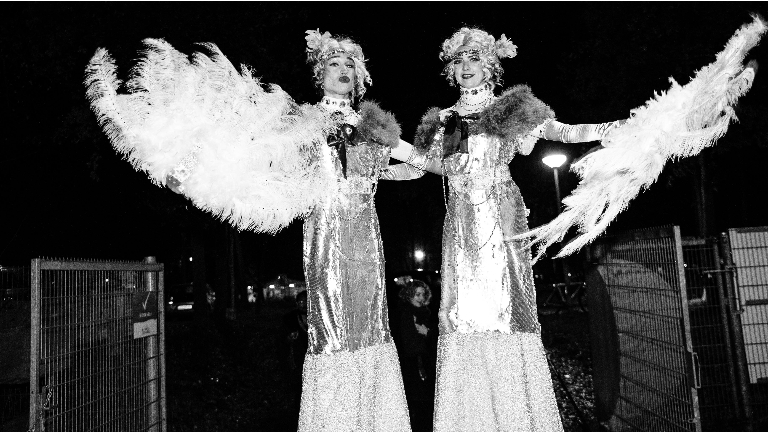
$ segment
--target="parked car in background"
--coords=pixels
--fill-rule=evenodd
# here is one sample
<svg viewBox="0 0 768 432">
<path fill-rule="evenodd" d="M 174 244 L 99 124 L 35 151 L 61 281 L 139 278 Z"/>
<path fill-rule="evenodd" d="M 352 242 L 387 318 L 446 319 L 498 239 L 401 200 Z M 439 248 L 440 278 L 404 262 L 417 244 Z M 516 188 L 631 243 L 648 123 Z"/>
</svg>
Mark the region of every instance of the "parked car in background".
<svg viewBox="0 0 768 432">
<path fill-rule="evenodd" d="M 166 313 L 171 316 L 181 316 L 192 313 L 194 309 L 194 282 L 190 282 L 173 285 L 166 292 Z M 207 296 L 207 304 L 212 308 L 215 301 L 215 293 L 208 284 L 206 284 Z"/>
</svg>

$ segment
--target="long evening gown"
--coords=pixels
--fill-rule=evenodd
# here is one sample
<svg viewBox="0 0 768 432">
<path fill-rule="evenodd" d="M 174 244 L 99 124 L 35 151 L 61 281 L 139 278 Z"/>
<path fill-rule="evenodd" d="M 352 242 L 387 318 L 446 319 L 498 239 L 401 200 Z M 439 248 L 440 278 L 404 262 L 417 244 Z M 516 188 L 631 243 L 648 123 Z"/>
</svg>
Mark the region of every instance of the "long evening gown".
<svg viewBox="0 0 768 432">
<path fill-rule="evenodd" d="M 443 233 L 442 293 L 439 317 L 438 367 L 434 422 L 434 431 L 561 431 L 562 427 L 538 324 L 530 251 L 511 237 L 527 230 L 527 211 L 518 187 L 511 178 L 508 166 L 515 153 L 511 146 L 506 146 L 496 137 L 472 134 L 468 139 L 469 154 L 446 158 L 443 165 L 448 182 L 447 210 Z M 437 138 L 432 145 L 439 146 L 441 141 Z"/>
<path fill-rule="evenodd" d="M 317 206 L 304 224 L 304 265 L 308 294 L 310 347 L 305 361 L 299 431 L 411 431 L 397 352 L 390 333 L 385 289 L 383 252 L 378 220 L 375 209 L 374 196 L 379 178 L 404 179 L 387 166 L 391 148 L 374 143 L 364 143 L 346 148 L 346 179 L 343 173 L 337 149 L 329 147 L 335 162 L 340 185 L 339 193 Z"/>
<path fill-rule="evenodd" d="M 475 116 L 456 117 L 464 132 L 446 132 L 449 117 L 458 115 L 456 106 L 425 117 L 420 130 L 430 130 L 429 122 L 437 126 L 426 133 L 424 150 L 410 161 L 416 167 L 442 173 L 447 179 L 446 215 L 443 229 L 442 290 L 439 318 L 438 358 L 434 421 L 434 432 L 535 431 L 563 431 L 537 317 L 530 248 L 512 237 L 527 231 L 527 211 L 519 189 L 511 177 L 508 165 L 516 154 L 529 154 L 539 137 L 568 143 L 598 140 L 614 123 L 570 126 L 554 121 L 554 112 L 531 94 L 527 86 L 517 86 L 498 98 L 492 97 L 491 88 L 486 87 L 477 91 L 462 91 L 464 98 L 487 98 Z M 488 127 L 488 116 L 483 120 L 482 111 L 494 109 L 504 124 Z M 460 151 L 446 151 L 446 143 L 456 140 L 459 133 L 466 142 Z"/>
</svg>

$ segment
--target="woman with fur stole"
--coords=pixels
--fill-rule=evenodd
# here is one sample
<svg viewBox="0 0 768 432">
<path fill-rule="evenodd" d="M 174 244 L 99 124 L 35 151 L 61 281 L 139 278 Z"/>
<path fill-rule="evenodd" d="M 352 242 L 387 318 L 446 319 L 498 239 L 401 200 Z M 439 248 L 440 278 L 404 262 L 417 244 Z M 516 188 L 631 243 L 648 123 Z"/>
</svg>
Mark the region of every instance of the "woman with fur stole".
<svg viewBox="0 0 768 432">
<path fill-rule="evenodd" d="M 266 86 L 253 76 L 253 69 L 244 65 L 238 71 L 214 44 L 202 44 L 210 53 L 195 52 L 189 57 L 161 39 L 149 39 L 126 85 L 127 94 L 117 94 L 123 83 L 117 78 L 114 61 L 105 49 L 99 49 L 89 63 L 86 75 L 87 95 L 99 121 L 117 151 L 156 182 L 188 197 L 194 204 L 239 228 L 274 234 L 297 218 L 305 218 L 303 248 L 308 300 L 308 349 L 303 369 L 299 431 L 411 432 L 397 353 L 390 334 L 385 289 L 383 252 L 374 198 L 379 179 L 406 180 L 422 174 L 408 164 L 388 167 L 390 155 L 397 157 L 401 129 L 392 115 L 370 102 L 359 102 L 371 82 L 359 44 L 313 30 L 306 32 L 308 61 L 313 65 L 315 83 L 324 95 L 317 105 L 298 104 L 277 85 Z"/>
<path fill-rule="evenodd" d="M 439 318 L 438 356 L 434 422 L 434 431 L 563 431 L 553 390 L 537 317 L 530 248 L 512 237 L 527 231 L 527 211 L 519 190 L 510 175 L 508 164 L 516 154 L 529 154 L 538 138 L 571 143 L 597 140 L 619 123 L 568 125 L 555 121 L 553 111 L 533 95 L 528 86 L 516 85 L 497 97 L 493 91 L 501 82 L 500 58 L 516 56 L 516 47 L 502 35 L 499 40 L 479 29 L 462 28 L 443 43 L 441 57 L 446 63 L 443 71 L 451 85 L 459 84 L 460 98 L 452 107 L 441 110 L 433 107 L 422 119 L 408 162 L 419 168 L 445 176 L 449 185 L 443 234 L 442 291 Z"/>
<path fill-rule="evenodd" d="M 325 93 L 318 106 L 328 111 L 339 127 L 327 140 L 339 185 L 339 192 L 314 208 L 304 225 L 304 267 L 309 296 L 310 346 L 305 361 L 299 431 L 410 431 L 409 420 L 397 352 L 390 334 L 384 275 L 384 260 L 379 226 L 374 203 L 377 182 L 381 179 L 408 180 L 418 173 L 406 164 L 387 166 L 392 148 L 398 146 L 400 129 L 393 117 L 371 102 L 354 103 L 365 93 L 365 85 L 371 82 L 361 47 L 352 41 L 313 31 L 307 31 L 308 60 L 314 65 L 315 82 Z"/>
</svg>

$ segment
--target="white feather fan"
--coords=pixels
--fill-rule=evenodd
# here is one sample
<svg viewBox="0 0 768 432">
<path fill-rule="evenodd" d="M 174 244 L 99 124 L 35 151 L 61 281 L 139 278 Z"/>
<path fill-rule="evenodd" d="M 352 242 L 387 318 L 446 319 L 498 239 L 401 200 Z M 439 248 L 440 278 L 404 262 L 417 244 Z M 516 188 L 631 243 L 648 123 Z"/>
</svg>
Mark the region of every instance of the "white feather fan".
<svg viewBox="0 0 768 432">
<path fill-rule="evenodd" d="M 333 125 L 324 111 L 316 107 L 296 104 L 286 92 L 274 85 L 266 89 L 245 65 L 239 73 L 214 44 L 202 44 L 212 54 L 195 53 L 189 58 L 161 39 L 145 39 L 146 49 L 126 84 L 128 94 L 117 94 L 120 83 L 116 76 L 116 66 L 106 50 L 99 49 L 89 63 L 86 75 L 87 96 L 99 122 L 117 151 L 125 156 L 137 170 L 144 171 L 156 185 L 165 185 L 165 178 L 184 161 L 195 160 L 181 190 L 197 205 L 238 228 L 273 233 L 288 225 L 294 218 L 306 216 L 315 204 L 327 198 L 338 188 L 325 138 Z"/>
<path fill-rule="evenodd" d="M 538 245 L 535 263 L 550 245 L 561 240 L 571 227 L 578 226 L 579 235 L 562 248 L 556 257 L 562 257 L 571 254 L 597 238 L 638 193 L 656 181 L 667 161 L 697 154 L 704 148 L 712 145 L 725 134 L 730 123 L 737 120 L 732 106 L 751 87 L 755 74 L 754 69 L 742 65 L 747 52 L 757 44 L 766 30 L 766 23 L 755 15 L 753 22 L 739 29 L 713 63 L 702 68 L 688 84 L 681 86 L 670 77 L 671 87 L 666 93 L 657 94 L 643 106 L 632 110 L 630 119 L 623 126 L 609 131 L 603 141 L 604 148 L 586 156 L 571 167 L 581 178 L 580 184 L 563 202 L 566 208 L 557 218 L 547 224 L 519 235 L 519 239 L 528 239 L 531 245 Z"/>
</svg>

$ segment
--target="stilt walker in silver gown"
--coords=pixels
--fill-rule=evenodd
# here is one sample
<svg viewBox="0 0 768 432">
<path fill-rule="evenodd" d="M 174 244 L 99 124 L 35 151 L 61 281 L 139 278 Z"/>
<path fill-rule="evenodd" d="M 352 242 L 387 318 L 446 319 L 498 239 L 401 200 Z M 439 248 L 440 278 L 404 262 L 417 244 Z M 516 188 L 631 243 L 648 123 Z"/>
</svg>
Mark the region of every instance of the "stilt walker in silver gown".
<svg viewBox="0 0 768 432">
<path fill-rule="evenodd" d="M 447 62 L 444 71 L 451 85 L 460 85 L 460 98 L 454 106 L 444 110 L 432 109 L 424 116 L 413 145 L 427 152 L 410 160 L 416 166 L 446 175 L 448 185 L 447 210 L 443 234 L 442 293 L 439 314 L 438 366 L 434 421 L 434 431 L 561 431 L 562 427 L 540 334 L 537 317 L 530 251 L 520 240 L 513 240 L 513 236 L 527 231 L 527 211 L 518 188 L 510 176 L 508 165 L 516 153 L 529 154 L 538 138 L 569 142 L 598 141 L 615 123 L 570 126 L 555 121 L 553 111 L 533 95 L 527 86 L 514 86 L 497 98 L 492 91 L 501 82 L 500 58 L 516 56 L 516 47 L 503 36 L 498 40 L 480 29 L 463 28 L 443 43 L 441 58 Z"/>
<path fill-rule="evenodd" d="M 674 106 L 666 111 L 647 114 L 635 109 L 631 119 L 599 124 L 566 125 L 555 120 L 553 110 L 535 97 L 527 86 L 517 84 L 497 97 L 493 91 L 501 81 L 500 59 L 515 57 L 517 49 L 503 34 L 498 40 L 483 30 L 464 27 L 443 43 L 440 57 L 446 62 L 444 72 L 450 84 L 460 86 L 460 98 L 452 107 L 442 110 L 433 107 L 423 118 L 407 162 L 420 169 L 446 176 L 448 187 L 443 235 L 442 292 L 439 319 L 437 382 L 434 419 L 434 432 L 563 431 L 537 320 L 530 237 L 546 246 L 553 235 L 562 235 L 575 221 L 599 215 L 615 200 L 625 203 L 635 196 L 610 195 L 611 184 L 637 184 L 638 171 L 645 178 L 659 175 L 626 168 L 626 156 L 643 145 L 647 146 L 649 132 L 636 129 L 622 134 L 624 128 L 643 122 L 645 127 L 664 130 L 659 124 L 691 114 L 674 102 L 659 96 L 660 104 Z M 582 206 L 572 211 L 569 220 L 548 230 L 528 231 L 526 206 L 507 166 L 516 154 L 528 155 L 540 138 L 567 143 L 602 141 L 607 149 L 596 151 L 603 159 L 601 178 L 589 178 L 581 184 L 595 191 Z M 750 87 L 755 72 L 740 67 L 744 50 L 753 47 L 764 28 L 757 18 L 748 35 L 740 37 L 741 55 L 724 76 L 719 113 Z M 691 129 L 658 134 L 690 145 L 693 135 L 705 142 L 715 134 L 724 132 L 722 124 L 730 122 L 712 114 L 709 123 L 680 121 Z M 699 98 L 697 109 L 719 103 Z M 646 151 L 645 159 L 659 159 L 658 154 Z M 714 93 L 712 87 L 705 86 L 699 93 Z M 600 192 L 608 194 L 608 206 L 601 199 Z M 644 158 L 635 156 L 634 162 L 641 163 Z"/>
<path fill-rule="evenodd" d="M 146 49 L 126 84 L 127 94 L 116 93 L 121 87 L 113 60 L 104 49 L 97 50 L 86 71 L 87 94 L 98 120 L 117 150 L 158 185 L 167 186 L 189 198 L 195 205 L 242 229 L 274 233 L 298 218 L 304 218 L 304 265 L 308 295 L 309 347 L 304 366 L 299 431 L 410 432 L 409 419 L 397 353 L 390 334 L 385 290 L 383 253 L 374 197 L 379 179 L 406 180 L 423 174 L 406 163 L 390 167 L 388 162 L 409 147 L 399 147 L 400 128 L 393 116 L 371 102 L 359 102 L 371 80 L 359 44 L 311 29 L 306 36 L 308 58 L 313 67 L 315 82 L 325 95 L 317 105 L 298 105 L 277 86 L 263 86 L 245 65 L 238 72 L 214 44 L 203 44 L 210 54 L 184 55 L 163 40 L 145 39 Z"/>
<path fill-rule="evenodd" d="M 334 39 L 327 33 L 308 32 L 308 61 L 314 65 L 316 82 L 325 92 L 319 106 L 341 119 L 339 129 L 329 140 L 335 172 L 339 179 L 339 192 L 315 207 L 304 225 L 304 264 L 309 300 L 310 344 L 304 368 L 299 431 L 404 431 L 410 429 L 397 353 L 390 334 L 385 290 L 383 250 L 374 201 L 377 183 L 380 179 L 405 180 L 420 174 L 405 164 L 388 167 L 391 148 L 366 138 L 374 128 L 369 124 L 375 121 L 385 128 L 396 128 L 393 121 L 387 122 L 370 103 L 361 103 L 359 112 L 353 109 L 355 100 L 361 98 L 370 80 L 360 46 L 347 39 Z M 383 140 L 397 147 L 399 133 L 398 129 Z"/>
</svg>

